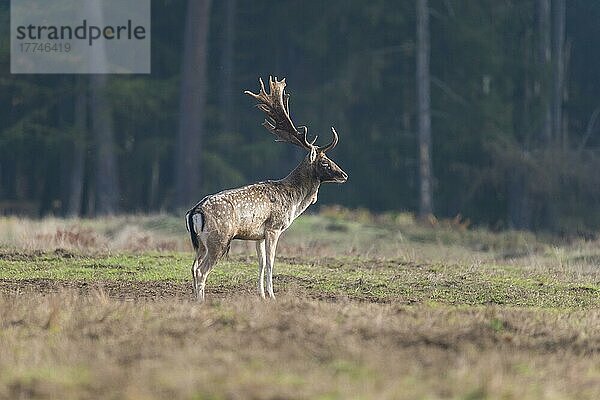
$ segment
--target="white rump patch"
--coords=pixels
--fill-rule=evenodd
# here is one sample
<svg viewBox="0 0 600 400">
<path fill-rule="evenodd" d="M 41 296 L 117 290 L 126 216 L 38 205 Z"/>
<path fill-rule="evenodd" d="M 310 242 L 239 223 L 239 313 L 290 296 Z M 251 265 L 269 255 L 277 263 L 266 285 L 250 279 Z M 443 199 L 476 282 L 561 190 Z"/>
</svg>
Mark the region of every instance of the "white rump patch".
<svg viewBox="0 0 600 400">
<path fill-rule="evenodd" d="M 197 213 L 192 216 L 192 217 L 194 228 L 195 233 L 198 234 L 200 233 L 202 228 L 203 222 L 202 214 L 198 213 Z"/>
</svg>

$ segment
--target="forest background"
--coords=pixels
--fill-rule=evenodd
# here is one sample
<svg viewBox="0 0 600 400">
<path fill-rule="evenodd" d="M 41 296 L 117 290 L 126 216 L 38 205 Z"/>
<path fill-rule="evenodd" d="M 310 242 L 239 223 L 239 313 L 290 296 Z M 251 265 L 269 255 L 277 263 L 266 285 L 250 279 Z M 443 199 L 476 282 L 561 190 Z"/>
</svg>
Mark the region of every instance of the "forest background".
<svg viewBox="0 0 600 400">
<path fill-rule="evenodd" d="M 491 228 L 544 230 L 561 234 L 594 235 L 600 226 L 600 50 L 600 2 L 585 0 L 528 0 L 332 1 L 152 0 L 151 75 L 10 75 L 9 1 L 0 1 L 0 213 L 34 216 L 94 216 L 124 213 L 180 212 L 211 192 L 269 178 L 283 178 L 304 155 L 293 146 L 277 144 L 261 125 L 262 117 L 243 90 L 258 91 L 257 77 L 287 77 L 293 119 L 324 143 L 330 139 L 329 126 L 336 126 L 341 141 L 331 156 L 351 175 L 347 184 L 322 190 L 319 203 L 381 211 L 413 212 L 424 217 L 455 218 Z"/>
</svg>

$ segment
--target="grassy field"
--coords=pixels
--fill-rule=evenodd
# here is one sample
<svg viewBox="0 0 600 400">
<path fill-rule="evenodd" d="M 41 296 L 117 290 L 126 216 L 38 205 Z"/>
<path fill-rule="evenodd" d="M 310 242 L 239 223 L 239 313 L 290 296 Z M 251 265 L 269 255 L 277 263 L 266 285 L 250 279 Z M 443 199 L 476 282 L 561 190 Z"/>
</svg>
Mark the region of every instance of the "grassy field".
<svg viewBox="0 0 600 400">
<path fill-rule="evenodd" d="M 319 214 L 301 217 L 283 237 L 275 268 L 276 301 L 259 301 L 255 293 L 257 269 L 253 246 L 239 242 L 209 277 L 206 303 L 199 305 L 191 300 L 190 268 L 192 257 L 182 220 L 167 216 L 136 216 L 91 220 L 24 220 L 12 218 L 0 219 L 0 398 L 229 399 L 447 399 L 600 399 L 600 241 L 588 240 L 561 240 L 518 232 L 494 233 L 469 227 L 462 220 L 444 221 L 422 227 L 406 214 L 373 216 L 366 212 L 326 209 Z"/>
</svg>

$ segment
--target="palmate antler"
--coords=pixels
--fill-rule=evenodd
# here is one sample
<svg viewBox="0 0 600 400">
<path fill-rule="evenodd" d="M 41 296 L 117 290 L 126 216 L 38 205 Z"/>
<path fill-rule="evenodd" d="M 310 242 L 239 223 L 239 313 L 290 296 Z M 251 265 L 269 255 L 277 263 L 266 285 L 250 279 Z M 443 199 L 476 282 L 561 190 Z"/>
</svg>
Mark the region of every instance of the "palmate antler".
<svg viewBox="0 0 600 400">
<path fill-rule="evenodd" d="M 285 92 L 286 83 L 284 78 L 280 81 L 269 76 L 269 93 L 266 92 L 262 78 L 259 78 L 261 88 L 258 94 L 247 91 L 243 92 L 255 98 L 258 102 L 257 107 L 266 113 L 267 117 L 263 123 L 264 127 L 277 137 L 276 141 L 282 141 L 294 144 L 305 149 L 310 150 L 314 148 L 324 152 L 334 148 L 338 141 L 338 135 L 332 126 L 333 138 L 331 143 L 326 146 L 318 147 L 314 145 L 316 138 L 311 142 L 308 142 L 307 137 L 308 128 L 305 126 L 295 127 L 291 119 L 289 112 L 289 101 L 290 95 Z"/>
<path fill-rule="evenodd" d="M 289 95 L 285 91 L 286 82 L 285 78 L 280 81 L 271 77 L 269 79 L 270 94 L 266 92 L 264 84 L 261 77 L 259 80 L 261 88 L 257 95 L 248 90 L 244 92 L 259 101 L 257 107 L 266 113 L 267 117 L 263 123 L 264 127 L 277 137 L 276 141 L 285 141 L 309 150 L 315 145 L 307 140 L 307 127 L 300 127 L 303 132 L 296 128 L 289 115 Z"/>
</svg>

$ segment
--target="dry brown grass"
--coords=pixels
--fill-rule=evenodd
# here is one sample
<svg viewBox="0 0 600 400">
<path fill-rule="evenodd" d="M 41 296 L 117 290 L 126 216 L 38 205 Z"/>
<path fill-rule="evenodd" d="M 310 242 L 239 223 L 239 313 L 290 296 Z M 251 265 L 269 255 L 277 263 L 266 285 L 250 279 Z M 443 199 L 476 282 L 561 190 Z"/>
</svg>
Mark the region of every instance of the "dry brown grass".
<svg viewBox="0 0 600 400">
<path fill-rule="evenodd" d="M 62 219 L 50 217 L 38 220 L 14 217 L 0 217 L 0 247 L 7 247 L 22 250 L 47 250 L 64 249 L 72 251 L 83 251 L 87 253 L 108 252 L 132 252 L 190 250 L 189 239 L 185 233 L 185 226 L 182 220 L 169 216 L 161 215 L 145 216 L 128 215 L 130 216 L 109 217 L 101 219 Z"/>
<path fill-rule="evenodd" d="M 48 296 L 6 294 L 0 298 L 0 397 L 9 399 L 28 398 L 116 398 L 139 399 L 177 398 L 214 399 L 362 398 L 368 399 L 465 398 L 531 399 L 548 398 L 600 399 L 600 310 L 560 312 L 489 307 L 463 308 L 372 304 L 352 301 L 333 302 L 299 299 L 290 293 L 274 303 L 259 301 L 252 296 L 233 296 L 199 305 L 175 298 L 154 301 L 141 298 L 123 302 L 107 296 L 101 288 L 86 296 L 67 290 Z"/>
<path fill-rule="evenodd" d="M 94 220 L 27 220 L 0 217 L 0 399 L 114 398 L 137 399 L 181 398 L 188 399 L 438 399 L 600 399 L 600 343 L 599 240 L 557 242 L 521 232 L 494 233 L 469 229 L 467 220 L 431 221 L 432 226 L 417 225 L 409 214 L 381 215 L 331 208 L 319 215 L 300 218 L 282 240 L 276 266 L 277 302 L 260 302 L 254 296 L 255 268 L 249 269 L 248 262 L 255 262 L 253 245 L 237 243 L 229 260 L 216 267 L 209 283 L 209 302 L 203 305 L 191 303 L 188 276 L 191 257 L 183 220 L 166 216 L 128 216 Z"/>
</svg>

